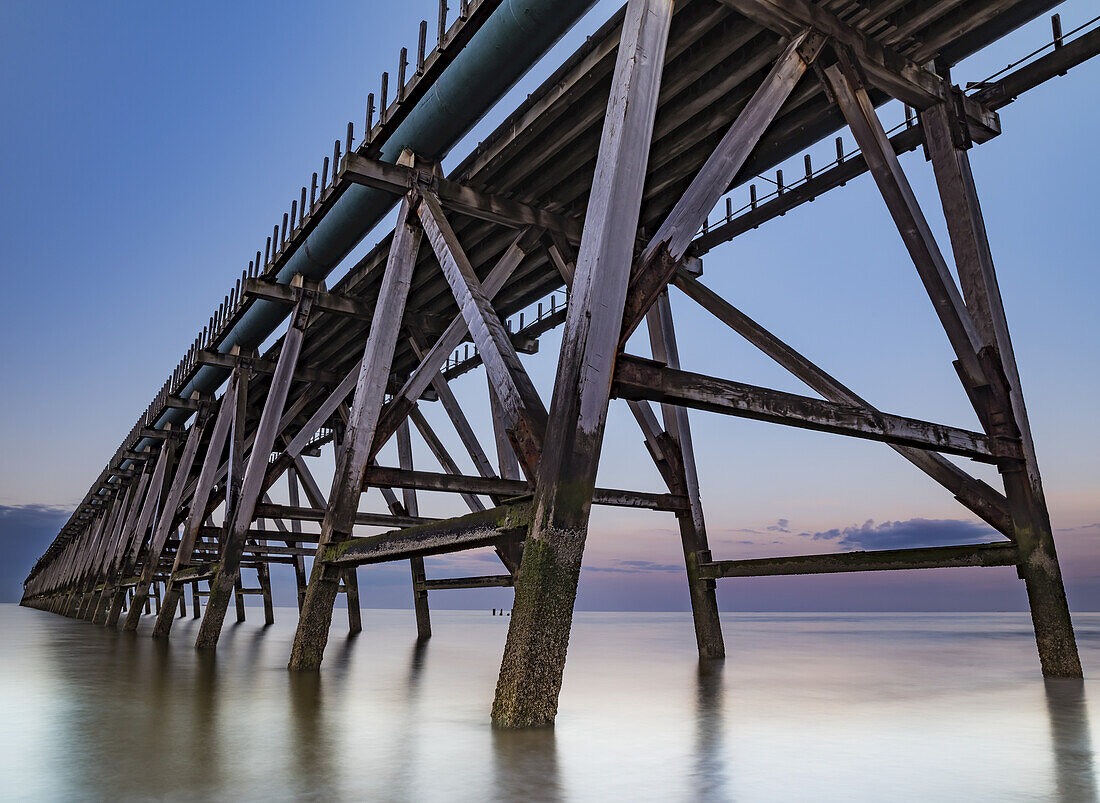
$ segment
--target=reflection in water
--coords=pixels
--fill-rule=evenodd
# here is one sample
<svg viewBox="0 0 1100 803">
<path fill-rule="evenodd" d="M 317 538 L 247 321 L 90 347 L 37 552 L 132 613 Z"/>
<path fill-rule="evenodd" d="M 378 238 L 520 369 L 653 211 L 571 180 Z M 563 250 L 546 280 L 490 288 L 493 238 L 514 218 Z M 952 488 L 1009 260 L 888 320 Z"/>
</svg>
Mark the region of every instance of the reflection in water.
<svg viewBox="0 0 1100 803">
<path fill-rule="evenodd" d="M 577 614 L 557 727 L 523 732 L 493 730 L 488 717 L 508 621 L 482 612 L 433 611 L 434 637 L 418 642 L 411 611 L 365 611 L 363 632 L 353 639 L 337 624 L 321 673 L 291 673 L 285 668 L 295 627 L 294 609 L 280 609 L 271 628 L 258 615 L 239 627 L 229 623 L 217 652 L 194 651 L 197 620 L 178 620 L 168 641 L 149 639 L 152 617 L 144 617 L 137 634 L 120 633 L 36 611 L 0 605 L 0 718 L 0 794 L 32 800 L 105 799 L 201 799 L 572 800 L 576 799 L 771 800 L 813 796 L 816 800 L 897 799 L 901 789 L 912 799 L 1096 800 L 1097 794 L 1088 695 L 1098 693 L 1092 683 L 1040 680 L 1027 615 L 726 615 L 727 642 L 736 646 L 724 662 L 697 662 L 689 614 Z M 1100 667 L 1100 614 L 1076 616 L 1085 667 Z"/>
<path fill-rule="evenodd" d="M 297 795 L 308 793 L 319 798 L 329 797 L 335 793 L 332 750 L 331 746 L 332 734 L 325 726 L 326 715 L 322 690 L 324 680 L 319 672 L 289 672 L 289 695 L 292 717 L 292 736 L 287 752 L 295 770 L 294 777 Z"/>
<path fill-rule="evenodd" d="M 725 800 L 729 798 L 726 775 L 724 748 L 723 673 L 724 660 L 700 660 L 697 672 L 696 707 L 695 784 L 701 800 Z"/>
<path fill-rule="evenodd" d="M 1045 679 L 1045 686 L 1053 752 L 1055 780 L 1060 799 L 1066 801 L 1094 801 L 1100 799 L 1097 788 L 1084 682 L 1076 679 Z"/>
<path fill-rule="evenodd" d="M 497 799 L 509 801 L 554 801 L 566 799 L 560 786 L 555 732 L 553 728 L 541 728 L 523 731 L 492 729 L 494 784 Z"/>
</svg>

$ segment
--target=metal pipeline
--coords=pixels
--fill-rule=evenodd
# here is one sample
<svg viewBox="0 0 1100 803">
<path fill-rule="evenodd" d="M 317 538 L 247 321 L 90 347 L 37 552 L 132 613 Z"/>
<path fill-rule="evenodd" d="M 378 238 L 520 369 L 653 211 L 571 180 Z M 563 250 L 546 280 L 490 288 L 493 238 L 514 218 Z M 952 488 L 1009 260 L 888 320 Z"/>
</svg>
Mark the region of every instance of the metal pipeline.
<svg viewBox="0 0 1100 803">
<path fill-rule="evenodd" d="M 561 38 L 596 0 L 504 0 L 434 83 L 381 148 L 381 160 L 394 163 L 406 147 L 429 159 L 442 159 L 517 81 Z M 297 272 L 315 280 L 324 279 L 397 203 L 390 193 L 357 185 L 350 187 L 295 252 L 275 279 L 287 284 Z M 253 304 L 218 347 L 225 354 L 235 346 L 257 349 L 287 315 L 287 307 L 262 299 Z M 212 395 L 228 376 L 226 369 L 203 365 L 179 394 L 187 399 L 194 391 Z M 172 407 L 155 422 L 158 429 L 166 423 L 181 424 L 190 413 Z"/>
</svg>

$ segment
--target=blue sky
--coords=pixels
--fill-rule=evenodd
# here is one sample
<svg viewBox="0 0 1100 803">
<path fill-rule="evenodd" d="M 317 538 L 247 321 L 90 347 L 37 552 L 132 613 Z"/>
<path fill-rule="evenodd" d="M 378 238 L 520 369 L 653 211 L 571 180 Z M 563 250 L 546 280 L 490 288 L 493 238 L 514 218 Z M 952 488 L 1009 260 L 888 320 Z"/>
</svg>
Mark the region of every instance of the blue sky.
<svg viewBox="0 0 1100 803">
<path fill-rule="evenodd" d="M 249 258 L 351 118 L 360 129 L 364 99 L 384 69 L 394 72 L 400 46 L 414 47 L 419 18 L 435 19 L 435 0 L 402 3 L 23 3 L 10 6 L 0 38 L 0 99 L 6 112 L 0 131 L 0 232 L 4 247 L 0 322 L 3 414 L 0 419 L 0 541 L 7 598 L 66 510 L 78 500 Z M 1072 602 L 1079 610 L 1100 608 L 1100 493 L 1096 300 L 1099 288 L 1094 188 L 1100 163 L 1094 145 L 1099 113 L 1094 102 L 1100 65 L 1092 62 L 1032 92 L 1002 111 L 1003 135 L 971 153 L 1013 335 Z M 971 428 L 978 426 L 953 373 L 946 339 L 870 178 L 865 176 L 707 255 L 704 281 L 883 410 Z M 982 534 L 964 509 L 892 451 L 876 444 L 705 414 L 692 415 L 712 549 L 719 559 L 971 540 Z M 720 602 L 727 609 L 921 609 L 1020 608 L 1024 595 L 1011 570 L 943 572 L 740 581 L 723 583 Z M 596 509 L 579 604 L 595 608 L 683 608 L 686 602 L 675 522 L 665 514 Z M 798 392 L 807 391 L 683 297 L 674 295 L 682 362 L 689 369 Z M 613 402 L 600 478 L 602 485 L 660 489 L 629 413 Z M 618 5 L 602 1 L 453 153 L 453 164 Z M 955 81 L 979 80 L 1046 41 L 1050 28 L 1039 20 L 955 70 Z M 363 571 L 364 605 L 404 605 L 408 598 L 404 565 Z M 949 249 L 929 167 L 918 150 L 902 161 L 948 256 Z M 481 373 L 454 383 L 480 432 L 488 432 Z M 529 367 L 548 402 L 559 341 L 551 333 Z M 435 603 L 446 607 L 503 604 L 503 592 L 457 592 Z M 436 572 L 497 571 L 476 555 L 436 562 Z M 1066 31 L 1094 15 L 1092 3 L 1075 0 L 1060 8 Z M 426 412 L 457 455 L 461 450 L 437 409 Z M 456 511 L 430 497 L 421 502 L 425 514 Z M 323 488 L 331 472 L 327 455 L 316 470 Z M 417 465 L 435 470 L 427 451 L 417 446 Z M 821 165 L 832 145 L 811 151 Z"/>
</svg>

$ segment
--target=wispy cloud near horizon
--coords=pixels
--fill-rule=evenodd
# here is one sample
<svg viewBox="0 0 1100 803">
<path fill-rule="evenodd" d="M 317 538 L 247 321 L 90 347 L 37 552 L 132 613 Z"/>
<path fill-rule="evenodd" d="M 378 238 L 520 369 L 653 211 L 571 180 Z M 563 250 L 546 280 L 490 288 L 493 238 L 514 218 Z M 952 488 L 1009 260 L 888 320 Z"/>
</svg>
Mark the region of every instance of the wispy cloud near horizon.
<svg viewBox="0 0 1100 803">
<path fill-rule="evenodd" d="M 856 549 L 894 549 L 927 546 L 940 546 L 986 542 L 1000 540 L 1001 536 L 988 525 L 980 522 L 951 519 L 936 519 L 912 518 L 904 521 L 889 521 L 876 524 L 874 520 L 868 519 L 862 524 L 811 533 L 803 532 L 800 536 L 820 540 L 834 541 L 841 546 Z"/>
</svg>

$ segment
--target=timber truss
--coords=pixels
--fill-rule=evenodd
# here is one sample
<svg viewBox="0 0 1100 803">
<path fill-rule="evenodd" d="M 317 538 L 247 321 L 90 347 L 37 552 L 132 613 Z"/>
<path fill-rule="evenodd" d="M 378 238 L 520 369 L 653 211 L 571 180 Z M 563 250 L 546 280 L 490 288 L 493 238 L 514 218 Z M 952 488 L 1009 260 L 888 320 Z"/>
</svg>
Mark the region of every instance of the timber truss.
<svg viewBox="0 0 1100 803">
<path fill-rule="evenodd" d="M 1081 669 L 1004 310 L 968 159 L 968 148 L 997 134 L 1003 86 L 966 96 L 930 58 L 976 30 L 955 19 L 952 30 L 928 34 L 917 19 L 882 29 L 883 13 L 806 0 L 630 0 L 624 10 L 507 123 L 450 178 L 412 152 L 390 165 L 348 148 L 330 184 L 326 176 L 269 255 L 257 260 L 210 331 L 256 300 L 281 305 L 288 313 L 285 335 L 267 354 L 217 349 L 217 338 L 203 336 L 106 472 L 107 477 L 27 581 L 24 604 L 107 624 L 134 630 L 156 600 L 155 638 L 168 637 L 190 586 L 200 649 L 216 646 L 231 599 L 243 619 L 242 594 L 263 594 L 266 621 L 272 621 L 270 565 L 294 567 L 300 615 L 289 668 L 320 668 L 338 593 L 347 594 L 351 631 L 360 629 L 357 568 L 371 563 L 409 561 L 419 638 L 431 636 L 428 592 L 494 586 L 514 587 L 515 601 L 492 714 L 497 725 L 520 728 L 554 721 L 591 505 L 615 505 L 671 512 L 678 522 L 699 653 L 706 660 L 725 656 L 715 589 L 719 579 L 750 576 L 965 566 L 1014 566 L 1027 587 L 1043 674 L 1077 677 Z M 807 127 L 806 119 L 822 121 L 817 137 L 846 122 L 862 153 L 816 192 L 870 171 L 955 353 L 954 367 L 982 427 L 972 431 L 883 412 L 702 283 L 697 256 L 721 241 L 715 229 L 699 235 L 720 199 Z M 692 408 L 886 443 L 1004 537 L 995 543 L 750 560 L 716 560 L 709 549 L 689 422 Z M 391 193 L 399 205 L 396 229 L 332 290 L 313 280 L 273 281 L 279 262 L 348 189 L 359 184 Z M 682 369 L 669 297 L 672 286 L 802 381 L 816 396 L 795 395 Z M 610 399 L 625 399 L 666 488 L 656 493 L 594 487 Z M 919 145 L 931 161 L 948 228 L 957 281 L 898 161 L 897 152 Z M 448 385 L 449 378 L 483 366 L 493 423 L 491 459 Z M 502 565 L 499 575 L 428 579 L 425 557 L 488 546 Z M 538 334 L 565 325 L 549 408 L 531 381 L 520 355 L 536 350 Z M 438 400 L 477 472 L 464 475 L 420 408 Z M 890 97 L 907 103 L 919 117 L 904 140 L 888 138 L 874 108 Z M 220 398 L 174 395 L 200 365 L 224 370 L 228 381 Z M 503 318 L 563 288 L 569 301 L 513 332 Z M 451 493 L 466 512 L 441 520 L 420 516 L 417 492 Z M 327 495 L 319 488 L 306 459 L 334 443 L 335 477 Z M 592 164 L 583 169 L 579 149 L 555 153 L 561 127 L 589 132 Z M 1004 483 L 999 489 L 973 477 L 945 454 L 995 465 Z M 524 147 L 546 142 L 555 179 L 525 168 Z M 413 466 L 413 429 L 437 459 L 439 471 Z M 186 411 L 188 427 L 152 427 L 166 408 Z M 626 352 L 632 334 L 644 325 L 650 349 L 646 356 Z M 367 489 L 380 489 L 385 511 L 360 511 Z M 706 71 L 687 59 L 700 41 L 710 47 Z M 377 455 L 394 438 L 399 465 L 380 466 Z M 271 501 L 275 483 L 285 482 L 286 505 Z M 1068 63 L 1064 53 L 1044 68 L 1053 75 Z M 243 569 L 256 572 L 257 588 L 242 586 Z"/>
</svg>

